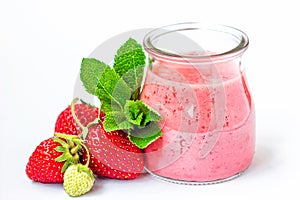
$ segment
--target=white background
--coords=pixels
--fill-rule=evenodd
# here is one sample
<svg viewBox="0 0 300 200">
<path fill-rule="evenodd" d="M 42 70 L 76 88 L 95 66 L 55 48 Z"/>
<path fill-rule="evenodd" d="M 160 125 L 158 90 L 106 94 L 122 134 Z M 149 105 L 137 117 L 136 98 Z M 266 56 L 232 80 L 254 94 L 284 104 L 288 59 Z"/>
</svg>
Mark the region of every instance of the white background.
<svg viewBox="0 0 300 200">
<path fill-rule="evenodd" d="M 230 1 L 199 0 L 169 1 L 160 0 L 136 1 L 101 1 L 53 0 L 49 1 L 31 0 L 0 0 L 0 108 L 1 138 L 0 199 L 69 199 L 60 185 L 34 183 L 26 177 L 25 168 L 28 159 L 36 145 L 53 134 L 56 117 L 72 100 L 74 86 L 82 57 L 86 57 L 100 44 L 113 36 L 126 31 L 142 28 L 151 28 L 185 21 L 208 21 L 237 27 L 247 33 L 250 39 L 250 47 L 244 58 L 249 83 L 256 103 L 257 119 L 257 141 L 255 158 L 251 166 L 242 177 L 225 183 L 206 186 L 186 186 L 160 181 L 149 176 L 144 176 L 132 181 L 98 180 L 92 192 L 80 198 L 83 199 L 150 199 L 166 197 L 170 199 L 239 199 L 278 198 L 299 199 L 300 161 L 300 133 L 299 129 L 300 97 L 299 59 L 300 55 L 299 3 L 290 0 L 280 1 L 273 0 L 267 1 Z"/>
</svg>

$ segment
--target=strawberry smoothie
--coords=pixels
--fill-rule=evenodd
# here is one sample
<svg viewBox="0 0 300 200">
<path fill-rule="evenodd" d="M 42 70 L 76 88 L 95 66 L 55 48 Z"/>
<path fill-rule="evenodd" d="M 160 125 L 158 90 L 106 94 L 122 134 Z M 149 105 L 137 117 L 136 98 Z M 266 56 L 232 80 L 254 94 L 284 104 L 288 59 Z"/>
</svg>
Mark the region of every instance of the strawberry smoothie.
<svg viewBox="0 0 300 200">
<path fill-rule="evenodd" d="M 163 134 L 161 138 L 151 144 L 145 149 L 146 169 L 153 174 L 163 178 L 175 181 L 183 181 L 189 183 L 201 183 L 216 182 L 229 179 L 238 175 L 246 169 L 250 164 L 253 157 L 255 145 L 255 118 L 253 102 L 249 92 L 244 71 L 240 67 L 240 63 L 233 59 L 220 62 L 212 62 L 204 64 L 192 64 L 186 61 L 176 62 L 169 62 L 156 60 L 148 70 L 143 91 L 142 90 L 141 99 L 156 110 L 162 115 L 163 119 L 160 123 Z"/>
</svg>

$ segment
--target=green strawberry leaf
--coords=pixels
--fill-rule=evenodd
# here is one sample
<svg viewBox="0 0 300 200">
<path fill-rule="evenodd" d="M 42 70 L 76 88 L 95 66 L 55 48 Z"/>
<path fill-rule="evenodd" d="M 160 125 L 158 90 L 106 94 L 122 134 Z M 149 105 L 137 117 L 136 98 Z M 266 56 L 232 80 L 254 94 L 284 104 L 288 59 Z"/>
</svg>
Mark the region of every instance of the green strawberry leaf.
<svg viewBox="0 0 300 200">
<path fill-rule="evenodd" d="M 53 140 L 53 141 L 58 142 L 61 146 L 66 147 L 67 147 L 67 143 L 59 138 L 58 137 L 54 137 Z"/>
<path fill-rule="evenodd" d="M 65 162 L 61 171 L 63 172 L 72 164 L 76 164 L 78 161 L 78 157 L 76 160 L 76 156 L 73 155 L 78 152 L 81 148 L 81 141 L 79 137 L 78 139 L 78 136 L 62 134 L 60 133 L 55 133 L 55 136 L 58 136 L 56 137 L 52 137 L 53 141 L 57 142 L 62 146 L 58 146 L 54 149 L 58 152 L 63 153 L 54 160 L 57 162 Z M 59 138 L 58 137 L 65 138 L 66 142 L 63 140 Z M 76 146 L 73 145 L 76 144 Z"/>
<path fill-rule="evenodd" d="M 61 162 L 65 161 L 69 159 L 69 155 L 65 153 L 61 155 L 55 159 L 55 161 L 60 162 Z"/>
<path fill-rule="evenodd" d="M 140 128 L 136 127 L 135 129 L 128 132 L 128 137 L 131 142 L 141 149 L 143 149 L 160 137 L 162 136 L 162 133 L 160 127 L 154 122 L 152 122 L 143 128 Z"/>
<path fill-rule="evenodd" d="M 63 166 L 61 171 L 64 172 L 65 172 L 68 167 L 74 163 L 67 161 L 66 161 Z"/>
<path fill-rule="evenodd" d="M 58 152 L 66 152 L 66 148 L 61 146 L 58 146 L 54 149 Z"/>
<path fill-rule="evenodd" d="M 132 99 L 138 99 L 140 91 L 141 84 L 144 72 L 144 68 L 146 63 L 145 61 L 146 57 L 144 53 L 141 45 L 137 43 L 134 39 L 130 38 L 118 49 L 116 56 L 115 54 L 114 62 L 114 66 L 113 67 L 118 74 L 127 84 L 133 92 L 131 100 Z"/>
<path fill-rule="evenodd" d="M 93 95 L 95 94 L 95 90 L 101 76 L 105 70 L 106 68 L 110 68 L 109 66 L 102 62 L 96 59 L 92 58 L 83 58 L 81 65 L 80 72 L 80 78 L 87 92 Z"/>
</svg>

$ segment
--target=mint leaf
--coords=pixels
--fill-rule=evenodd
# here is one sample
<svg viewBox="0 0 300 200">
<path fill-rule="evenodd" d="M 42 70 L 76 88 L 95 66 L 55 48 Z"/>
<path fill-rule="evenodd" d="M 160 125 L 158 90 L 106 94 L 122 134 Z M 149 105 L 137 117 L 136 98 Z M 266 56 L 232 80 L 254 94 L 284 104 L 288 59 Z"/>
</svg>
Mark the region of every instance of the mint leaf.
<svg viewBox="0 0 300 200">
<path fill-rule="evenodd" d="M 145 62 L 146 57 L 142 49 L 142 46 L 135 41 L 134 39 L 130 38 L 118 49 L 116 56 L 115 54 L 114 62 L 114 66 L 113 67 L 120 77 L 123 79 L 133 92 L 131 99 L 138 99 L 140 93 L 140 89 L 143 76 L 144 72 Z"/>
<path fill-rule="evenodd" d="M 80 74 L 80 78 L 87 92 L 94 95 L 95 94 L 95 90 L 97 86 L 99 80 L 102 74 L 107 67 L 110 67 L 104 63 L 93 58 L 83 58 L 81 63 Z"/>
<path fill-rule="evenodd" d="M 140 148 L 143 149 L 160 137 L 162 136 L 162 133 L 160 127 L 154 122 L 152 122 L 146 126 L 145 127 L 140 129 L 141 128 L 136 127 L 135 129 L 128 132 L 128 136 L 130 141 Z"/>
<path fill-rule="evenodd" d="M 106 117 L 104 123 L 104 128 L 106 131 L 123 130 L 128 130 L 133 129 L 133 125 L 129 122 L 128 121 L 124 115 L 124 112 L 120 112 L 122 111 L 118 112 L 110 112 L 106 113 Z"/>
<path fill-rule="evenodd" d="M 127 99 L 129 99 L 131 94 L 131 90 L 130 89 L 126 84 L 118 75 L 114 70 L 108 67 L 107 67 L 102 74 L 102 75 L 99 80 L 97 85 L 95 94 L 99 99 L 102 105 L 102 107 L 101 107 L 104 111 L 106 113 L 114 111 L 122 112 Z"/>
<path fill-rule="evenodd" d="M 161 116 L 144 103 L 143 101 L 139 100 L 128 100 L 125 105 L 124 108 L 124 112 L 126 117 L 128 121 L 135 125 L 136 125 L 140 128 L 142 128 L 146 126 L 149 122 L 154 121 L 159 121 L 163 118 Z"/>
<path fill-rule="evenodd" d="M 113 67 L 115 70 L 121 77 L 130 70 L 135 68 L 138 67 L 144 67 L 145 65 L 145 59 L 146 57 L 142 49 L 141 45 L 137 43 L 137 41 L 131 38 L 129 38 L 117 51 L 117 53 L 114 60 L 115 62 Z"/>
</svg>

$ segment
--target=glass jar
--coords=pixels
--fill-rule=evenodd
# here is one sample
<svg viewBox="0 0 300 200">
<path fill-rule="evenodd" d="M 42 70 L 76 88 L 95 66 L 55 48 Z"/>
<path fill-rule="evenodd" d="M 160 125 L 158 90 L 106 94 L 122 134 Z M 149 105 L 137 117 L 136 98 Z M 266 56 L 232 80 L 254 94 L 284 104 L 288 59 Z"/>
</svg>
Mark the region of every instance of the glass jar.
<svg viewBox="0 0 300 200">
<path fill-rule="evenodd" d="M 238 176 L 249 166 L 253 158 L 255 147 L 255 114 L 253 102 L 246 79 L 245 71 L 240 59 L 248 46 L 248 37 L 241 31 L 231 27 L 220 25 L 211 25 L 195 23 L 184 23 L 164 27 L 153 30 L 145 36 L 143 46 L 148 55 L 149 59 L 144 86 L 140 98 L 162 115 L 163 119 L 159 124 L 163 133 L 162 137 L 151 144 L 145 149 L 146 169 L 151 174 L 164 179 L 178 183 L 195 184 L 204 184 L 221 182 Z"/>
</svg>

